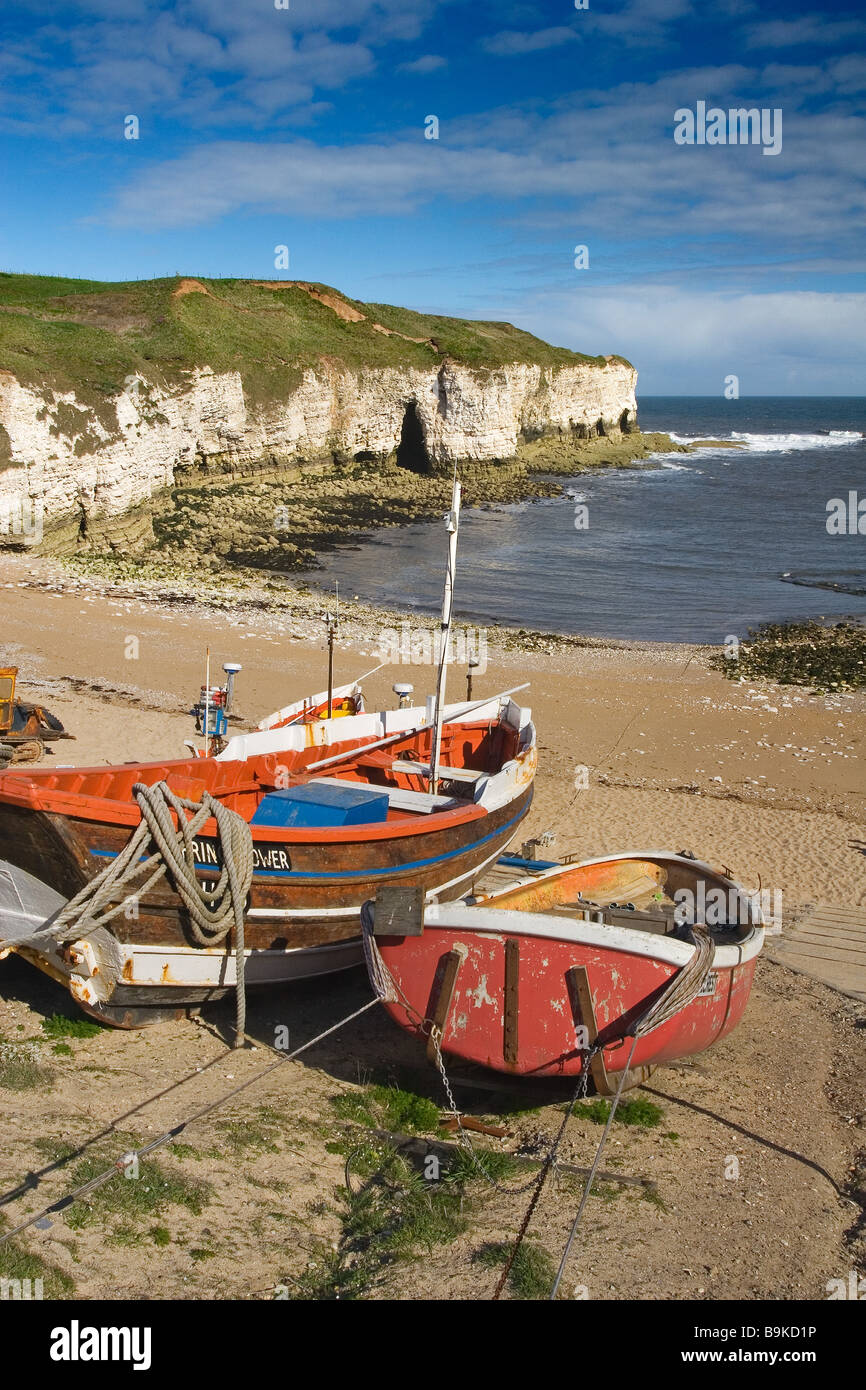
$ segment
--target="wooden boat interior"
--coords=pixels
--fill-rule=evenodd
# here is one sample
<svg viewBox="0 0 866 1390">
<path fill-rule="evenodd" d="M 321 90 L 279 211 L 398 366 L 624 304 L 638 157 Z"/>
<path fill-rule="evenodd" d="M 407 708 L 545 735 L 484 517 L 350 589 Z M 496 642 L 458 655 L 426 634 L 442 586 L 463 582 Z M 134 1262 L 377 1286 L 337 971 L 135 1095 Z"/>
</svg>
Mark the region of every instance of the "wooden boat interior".
<svg viewBox="0 0 866 1390">
<path fill-rule="evenodd" d="M 668 935 L 679 935 L 683 930 L 675 894 L 685 889 L 700 901 L 699 881 L 703 881 L 705 894 L 713 888 L 722 888 L 726 901 L 724 908 L 713 916 L 712 934 L 720 943 L 739 940 L 749 934 L 754 919 L 747 894 L 731 889 L 731 883 L 719 873 L 710 874 L 706 867 L 673 857 L 669 859 L 627 858 L 570 866 L 483 897 L 483 907 L 530 912 Z"/>
<path fill-rule="evenodd" d="M 152 784 L 164 780 L 176 795 L 197 802 L 205 790 L 250 821 L 266 796 L 279 789 L 315 782 L 325 785 L 362 786 L 388 793 L 387 821 L 428 815 L 474 801 L 486 778 L 498 772 L 518 751 L 519 731 L 503 723 L 484 720 L 445 726 L 442 736 L 439 792 L 433 796 L 428 789 L 431 729 L 413 731 L 386 747 L 364 747 L 376 739 L 359 740 L 255 755 L 243 760 L 225 761 L 197 758 L 148 763 L 129 763 L 110 767 L 13 769 L 2 775 L 0 797 L 39 808 L 75 812 L 75 803 L 91 815 L 99 811 L 114 820 L 119 805 L 137 813 L 131 790 L 136 783 Z M 325 757 L 330 759 L 344 751 L 352 755 L 312 773 L 307 767 Z"/>
</svg>

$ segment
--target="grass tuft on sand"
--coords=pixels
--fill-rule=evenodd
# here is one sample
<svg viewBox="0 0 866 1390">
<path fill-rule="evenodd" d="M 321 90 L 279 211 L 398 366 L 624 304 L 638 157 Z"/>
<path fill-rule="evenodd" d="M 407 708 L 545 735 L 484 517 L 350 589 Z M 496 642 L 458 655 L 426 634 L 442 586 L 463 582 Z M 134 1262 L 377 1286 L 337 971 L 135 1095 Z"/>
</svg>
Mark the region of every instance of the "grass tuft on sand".
<svg viewBox="0 0 866 1390">
<path fill-rule="evenodd" d="M 649 1129 L 657 1127 L 663 1119 L 663 1110 L 645 1097 L 640 1096 L 620 1101 L 614 1117 L 614 1123 Z M 577 1118 L 586 1118 L 599 1125 L 606 1125 L 612 1103 L 607 1099 L 599 1097 L 591 1101 L 576 1106 L 574 1113 Z"/>
<path fill-rule="evenodd" d="M 340 1119 L 370 1127 L 411 1134 L 435 1132 L 439 1126 L 440 1109 L 432 1100 L 410 1091 L 391 1086 L 373 1085 L 361 1093 L 349 1093 L 332 1098 L 332 1104 Z"/>
<path fill-rule="evenodd" d="M 54 1079 L 54 1073 L 52 1069 L 43 1065 L 41 1061 L 42 1050 L 39 1043 L 31 1041 L 0 1042 L 0 1088 L 15 1091 L 20 1091 L 50 1087 Z"/>
<path fill-rule="evenodd" d="M 80 1017 L 73 1018 L 58 1014 L 54 1014 L 41 1020 L 40 1026 L 47 1037 L 59 1040 L 71 1038 L 85 1039 L 99 1035 L 105 1031 L 103 1026 L 91 1020 Z"/>
<path fill-rule="evenodd" d="M 103 1185 L 72 1203 L 66 1218 L 69 1228 L 79 1229 L 98 1224 L 119 1243 L 136 1243 L 139 1236 L 138 1227 L 143 1221 L 165 1215 L 166 1206 L 177 1206 L 196 1216 L 200 1216 L 212 1197 L 212 1184 L 150 1158 L 139 1160 L 137 1177 L 129 1177 L 120 1172 Z M 117 1160 L 117 1143 L 127 1143 L 130 1150 L 135 1148 L 138 1142 L 133 1136 L 116 1134 L 110 1149 L 102 1146 L 77 1163 L 71 1172 L 71 1185 L 76 1187 L 96 1177 Z"/>
<path fill-rule="evenodd" d="M 556 1276 L 556 1267 L 550 1255 L 542 1248 L 524 1240 L 518 1249 L 508 1276 L 507 1285 L 516 1299 L 531 1301 L 543 1300 L 549 1296 Z M 510 1257 L 514 1241 L 487 1244 L 475 1253 L 474 1260 L 485 1267 L 492 1268 L 505 1264 Z"/>
<path fill-rule="evenodd" d="M 0 1246 L 0 1277 L 3 1300 L 21 1300 L 28 1292 L 30 1298 L 63 1299 L 71 1297 L 75 1287 L 72 1278 L 55 1266 L 38 1255 L 27 1251 L 17 1240 L 6 1240 Z M 0 1215 L 0 1230 L 8 1224 L 7 1217 Z M 41 1289 L 36 1282 L 42 1280 Z"/>
</svg>

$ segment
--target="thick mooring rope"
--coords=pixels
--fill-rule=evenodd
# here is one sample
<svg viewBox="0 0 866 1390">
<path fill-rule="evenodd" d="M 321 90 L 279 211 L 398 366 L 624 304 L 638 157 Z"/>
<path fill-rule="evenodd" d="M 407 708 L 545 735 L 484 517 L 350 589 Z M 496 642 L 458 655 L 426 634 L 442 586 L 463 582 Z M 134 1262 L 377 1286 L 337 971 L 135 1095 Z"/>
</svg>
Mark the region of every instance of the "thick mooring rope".
<svg viewBox="0 0 866 1390">
<path fill-rule="evenodd" d="M 244 819 L 205 791 L 200 803 L 177 797 L 163 780 L 155 785 L 136 784 L 132 790 L 141 812 L 141 821 L 118 856 L 72 898 L 47 927 L 15 944 L 37 947 L 48 939 L 58 942 L 74 939 L 107 924 L 132 901 L 145 895 L 162 876 L 166 875 L 187 911 L 194 941 L 203 946 L 217 946 L 234 928 L 236 969 L 236 1046 L 243 1046 L 246 1010 L 245 992 L 244 917 L 252 879 L 254 861 L 251 828 Z M 215 887 L 206 889 L 195 872 L 195 837 L 211 817 L 216 821 L 222 865 Z M 134 886 L 145 875 L 144 883 Z"/>
</svg>

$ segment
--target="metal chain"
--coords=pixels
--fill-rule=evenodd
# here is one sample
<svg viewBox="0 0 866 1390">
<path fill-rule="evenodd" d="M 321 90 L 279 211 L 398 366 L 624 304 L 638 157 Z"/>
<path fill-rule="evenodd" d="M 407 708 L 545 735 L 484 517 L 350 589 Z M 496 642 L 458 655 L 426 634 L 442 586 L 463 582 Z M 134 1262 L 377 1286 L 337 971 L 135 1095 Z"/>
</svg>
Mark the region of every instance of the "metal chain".
<svg viewBox="0 0 866 1390">
<path fill-rule="evenodd" d="M 456 1122 L 459 1141 L 469 1155 L 474 1166 L 486 1182 L 499 1193 L 506 1196 L 521 1195 L 537 1186 L 539 1190 L 555 1161 L 564 1133 L 566 1125 L 576 1103 L 585 1098 L 591 1060 L 599 1048 L 595 1046 L 583 1052 L 583 1063 L 578 1086 L 566 1110 L 562 1124 L 542 1164 L 541 1170 L 525 1183 L 515 1186 L 505 1186 L 490 1175 L 481 1161 L 468 1133 L 463 1127 L 460 1112 L 456 1105 L 445 1067 L 440 1045 L 441 1029 L 431 1024 L 430 1037 L 434 1046 L 437 1067 L 441 1076 L 449 1108 Z"/>
<path fill-rule="evenodd" d="M 500 1297 L 541 1196 L 548 1173 L 554 1167 L 556 1155 L 570 1117 L 578 1100 L 585 1099 L 592 1057 L 601 1050 L 597 1043 L 584 1051 L 580 1079 L 570 1102 L 565 1111 L 561 1125 L 547 1158 L 538 1176 L 536 1188 L 523 1219 L 510 1254 L 493 1294 L 493 1301 L 497 1301 Z"/>
</svg>

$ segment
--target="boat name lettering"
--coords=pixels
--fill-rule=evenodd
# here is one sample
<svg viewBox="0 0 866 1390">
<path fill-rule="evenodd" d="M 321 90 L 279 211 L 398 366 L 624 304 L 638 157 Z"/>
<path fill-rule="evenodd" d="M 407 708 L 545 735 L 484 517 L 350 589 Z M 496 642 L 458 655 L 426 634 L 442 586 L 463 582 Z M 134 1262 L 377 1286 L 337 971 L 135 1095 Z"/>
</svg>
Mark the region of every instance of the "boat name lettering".
<svg viewBox="0 0 866 1390">
<path fill-rule="evenodd" d="M 291 862 L 287 851 L 277 845 L 266 849 L 253 846 L 254 870 L 282 870 L 288 872 L 291 868 Z M 221 859 L 215 841 L 196 839 L 195 844 L 196 859 L 199 867 L 213 866 L 221 866 Z"/>
</svg>

